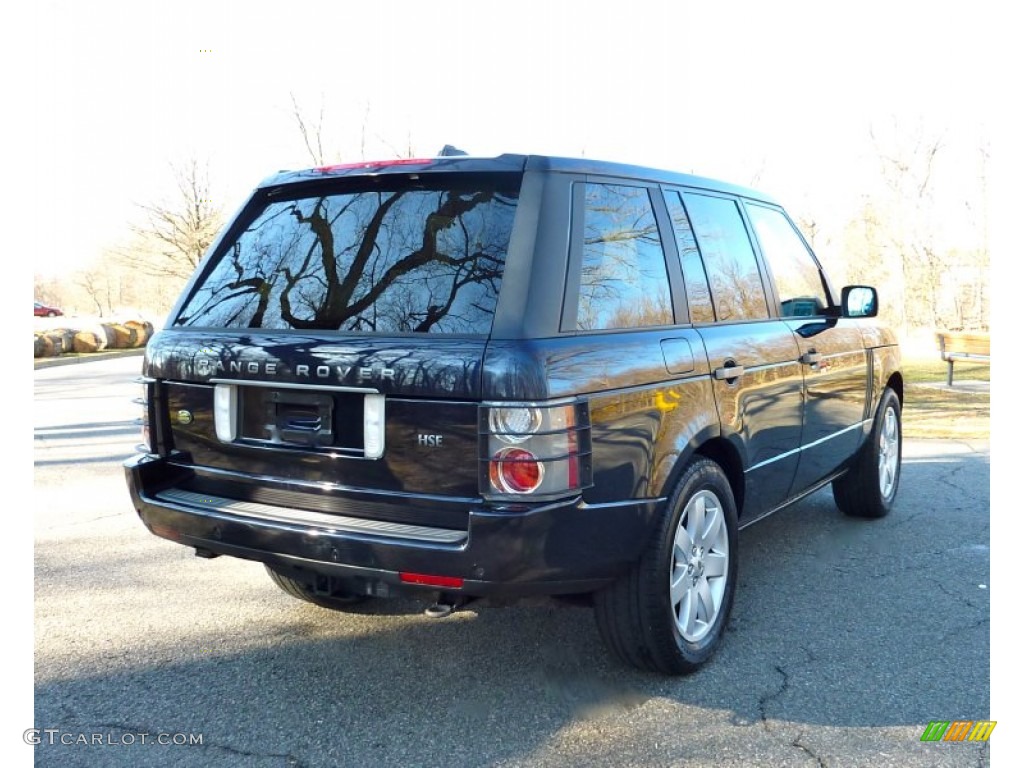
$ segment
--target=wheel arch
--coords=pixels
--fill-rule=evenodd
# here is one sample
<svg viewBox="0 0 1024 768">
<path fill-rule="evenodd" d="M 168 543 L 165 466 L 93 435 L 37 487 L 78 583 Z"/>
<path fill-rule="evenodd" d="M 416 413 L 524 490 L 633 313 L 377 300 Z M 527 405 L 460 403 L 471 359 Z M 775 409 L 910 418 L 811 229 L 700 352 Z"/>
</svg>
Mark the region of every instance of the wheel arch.
<svg viewBox="0 0 1024 768">
<path fill-rule="evenodd" d="M 719 465 L 725 474 L 733 494 L 738 518 L 742 518 L 743 514 L 745 495 L 745 483 L 742 460 L 734 445 L 723 437 L 717 437 L 704 442 L 692 455 L 706 457 Z"/>
<path fill-rule="evenodd" d="M 895 346 L 884 346 L 870 350 L 871 360 L 871 393 L 865 409 L 865 419 L 871 418 L 875 414 L 885 388 L 891 388 L 895 392 L 902 408 L 904 401 L 904 381 L 901 371 L 900 349 Z"/>
<path fill-rule="evenodd" d="M 899 400 L 901 408 L 904 403 L 904 383 L 902 375 L 898 370 L 890 375 L 886 382 L 886 386 L 894 390 Z"/>
<path fill-rule="evenodd" d="M 742 513 L 745 494 L 745 484 L 742 458 L 735 445 L 719 433 L 700 435 L 688 445 L 686 451 L 678 454 L 663 482 L 659 484 L 662 494 L 669 496 L 678 484 L 687 466 L 698 456 L 715 462 L 725 474 L 733 494 L 738 517 L 742 517 Z"/>
</svg>

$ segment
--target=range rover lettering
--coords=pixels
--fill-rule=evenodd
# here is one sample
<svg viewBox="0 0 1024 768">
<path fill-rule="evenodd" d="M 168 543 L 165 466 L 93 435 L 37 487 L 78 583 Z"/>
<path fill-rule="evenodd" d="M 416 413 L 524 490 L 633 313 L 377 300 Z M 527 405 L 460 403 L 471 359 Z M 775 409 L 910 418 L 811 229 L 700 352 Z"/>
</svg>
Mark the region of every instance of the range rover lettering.
<svg viewBox="0 0 1024 768">
<path fill-rule="evenodd" d="M 830 483 L 840 510 L 866 519 L 889 513 L 899 484 L 903 385 L 895 336 L 877 321 L 878 293 L 868 285 L 835 289 L 781 205 L 759 192 L 698 177 L 590 160 L 504 154 L 495 158 L 452 157 L 332 166 L 278 174 L 261 183 L 200 264 L 160 333 L 149 342 L 143 366 L 143 446 L 125 468 L 133 504 L 149 531 L 209 557 L 225 555 L 262 562 L 276 585 L 295 598 L 342 611 L 363 600 L 420 592 L 441 616 L 472 598 L 583 594 L 592 600 L 599 630 L 612 652 L 628 664 L 673 675 L 691 671 L 708 660 L 722 639 L 737 582 L 738 530 Z"/>
</svg>

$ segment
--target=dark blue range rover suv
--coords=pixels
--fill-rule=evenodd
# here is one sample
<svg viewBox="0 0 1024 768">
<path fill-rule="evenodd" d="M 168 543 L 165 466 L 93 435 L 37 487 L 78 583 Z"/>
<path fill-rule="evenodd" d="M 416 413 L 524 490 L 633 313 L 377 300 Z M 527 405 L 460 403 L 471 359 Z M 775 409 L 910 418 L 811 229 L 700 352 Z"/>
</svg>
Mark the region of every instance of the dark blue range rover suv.
<svg viewBox="0 0 1024 768">
<path fill-rule="evenodd" d="M 496 158 L 451 157 L 333 166 L 276 175 L 260 185 L 202 262 L 163 329 L 149 343 L 144 364 L 144 446 L 125 468 L 133 502 L 148 530 L 210 557 L 225 555 L 261 561 L 277 585 L 297 598 L 341 611 L 362 600 L 419 591 L 442 613 L 474 597 L 542 594 L 591 596 L 608 647 L 629 664 L 670 674 L 691 671 L 709 658 L 722 638 L 737 581 L 738 529 L 830 483 L 838 506 L 851 516 L 878 517 L 889 512 L 900 480 L 902 384 L 895 337 L 876 322 L 878 293 L 865 285 L 835 290 L 783 208 L 764 194 L 707 179 L 597 161 L 503 154 Z"/>
</svg>

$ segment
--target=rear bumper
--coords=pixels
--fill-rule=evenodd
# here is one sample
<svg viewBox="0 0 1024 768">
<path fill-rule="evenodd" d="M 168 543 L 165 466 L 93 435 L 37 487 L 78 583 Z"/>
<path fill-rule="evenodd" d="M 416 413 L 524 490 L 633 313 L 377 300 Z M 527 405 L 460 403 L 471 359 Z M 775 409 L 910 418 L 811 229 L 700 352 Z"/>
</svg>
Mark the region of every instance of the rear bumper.
<svg viewBox="0 0 1024 768">
<path fill-rule="evenodd" d="M 447 590 L 471 596 L 512 596 L 582 592 L 598 589 L 626 571 L 642 552 L 661 502 L 657 499 L 588 506 L 581 497 L 513 512 L 490 509 L 483 502 L 470 510 L 465 532 L 386 523 L 258 504 L 247 504 L 175 490 L 182 469 L 152 456 L 137 456 L 124 464 L 131 499 L 144 524 L 156 535 L 202 551 L 304 569 L 330 577 L 362 581 L 387 594 L 386 585 L 402 586 L 402 572 L 464 579 L 461 589 Z"/>
</svg>

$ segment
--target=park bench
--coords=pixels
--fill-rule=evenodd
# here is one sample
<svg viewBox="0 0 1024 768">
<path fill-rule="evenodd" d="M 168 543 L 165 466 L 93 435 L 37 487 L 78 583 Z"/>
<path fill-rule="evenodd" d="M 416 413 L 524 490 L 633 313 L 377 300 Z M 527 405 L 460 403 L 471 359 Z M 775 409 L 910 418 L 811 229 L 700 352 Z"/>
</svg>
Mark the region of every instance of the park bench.
<svg viewBox="0 0 1024 768">
<path fill-rule="evenodd" d="M 953 386 L 953 367 L 955 361 L 967 361 L 986 364 L 990 364 L 990 338 L 988 333 L 946 332 L 940 332 L 936 334 L 942 360 L 946 362 L 948 366 L 947 385 Z"/>
</svg>

